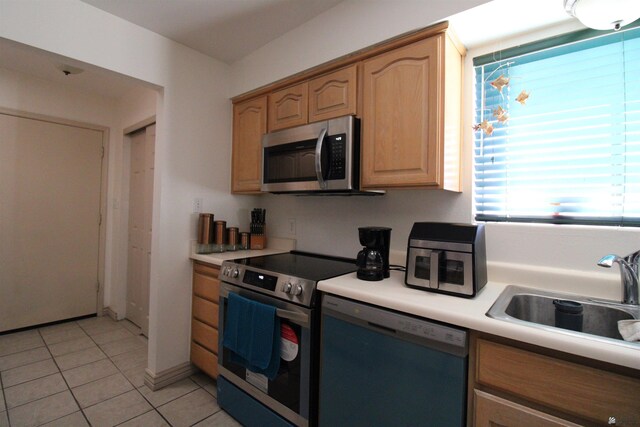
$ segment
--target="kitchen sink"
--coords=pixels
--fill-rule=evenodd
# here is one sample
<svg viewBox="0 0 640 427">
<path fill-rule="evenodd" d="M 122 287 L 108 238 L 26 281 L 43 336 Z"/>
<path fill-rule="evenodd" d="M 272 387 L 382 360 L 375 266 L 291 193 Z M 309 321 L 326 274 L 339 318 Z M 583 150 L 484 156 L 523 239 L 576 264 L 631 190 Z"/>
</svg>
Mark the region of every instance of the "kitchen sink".
<svg viewBox="0 0 640 427">
<path fill-rule="evenodd" d="M 516 286 L 507 286 L 487 313 L 489 317 L 514 323 L 581 336 L 589 335 L 595 339 L 638 347 L 639 344 L 624 341 L 618 330 L 618 320 L 640 319 L 640 307 L 617 303 L 613 301 L 601 300 Z M 560 324 L 556 325 L 556 306 L 559 302 L 574 307 L 582 307 L 582 323 L 581 327 L 573 329 L 570 323 L 565 323 L 560 320 L 564 318 L 562 312 L 558 314 Z"/>
</svg>

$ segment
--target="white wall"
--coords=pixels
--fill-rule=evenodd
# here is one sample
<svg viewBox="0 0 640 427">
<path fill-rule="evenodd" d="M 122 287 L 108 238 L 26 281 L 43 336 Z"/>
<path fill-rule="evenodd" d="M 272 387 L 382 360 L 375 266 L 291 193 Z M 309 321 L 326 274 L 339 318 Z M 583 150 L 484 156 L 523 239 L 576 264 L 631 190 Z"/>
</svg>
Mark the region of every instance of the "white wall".
<svg viewBox="0 0 640 427">
<path fill-rule="evenodd" d="M 489 1 L 485 0 L 346 0 L 331 9 L 273 41 L 233 64 L 232 94 L 237 95 L 366 47 L 410 31 L 425 27 L 443 20 L 449 16 Z"/>
<path fill-rule="evenodd" d="M 163 89 L 158 98 L 156 159 L 151 270 L 149 369 L 154 374 L 189 361 L 189 345 L 191 286 L 190 240 L 195 237 L 195 218 L 191 211 L 193 197 L 203 197 L 205 210 L 214 212 L 218 218 L 225 218 L 231 224 L 240 222 L 240 216 L 248 211 L 254 198 L 236 198 L 229 194 L 230 169 L 231 111 L 228 95 L 229 68 L 223 64 L 158 35 L 76 0 L 39 1 L 35 0 L 3 0 L 0 6 L 0 37 L 48 51 L 149 83 Z"/>
<path fill-rule="evenodd" d="M 463 162 L 463 192 L 459 194 L 423 190 L 389 191 L 386 196 L 373 198 L 320 198 L 266 195 L 261 200 L 268 213 L 269 231 L 275 235 L 297 238 L 298 249 L 353 257 L 359 248 L 357 227 L 375 225 L 392 227 L 392 249 L 405 251 L 412 222 L 421 221 L 472 222 L 472 136 L 471 129 L 473 118 L 472 57 L 580 28 L 574 21 L 508 39 L 501 39 L 468 52 L 465 63 L 465 78 Z M 316 19 L 288 33 L 233 65 L 234 88 L 238 93 L 252 89 L 397 34 L 431 23 L 479 2 L 437 2 L 405 3 L 346 1 Z M 492 267 L 493 279 L 508 280 L 522 284 L 530 284 L 541 276 L 523 274 L 524 270 L 549 269 L 574 274 L 587 274 L 601 280 L 608 296 L 617 297 L 618 269 L 604 270 L 595 265 L 600 257 L 611 252 L 623 255 L 640 248 L 640 229 L 631 228 L 506 224 L 487 224 L 488 258 L 494 267 L 508 266 L 518 271 L 507 274 Z M 289 219 L 296 219 L 295 237 L 290 233 Z"/>
</svg>

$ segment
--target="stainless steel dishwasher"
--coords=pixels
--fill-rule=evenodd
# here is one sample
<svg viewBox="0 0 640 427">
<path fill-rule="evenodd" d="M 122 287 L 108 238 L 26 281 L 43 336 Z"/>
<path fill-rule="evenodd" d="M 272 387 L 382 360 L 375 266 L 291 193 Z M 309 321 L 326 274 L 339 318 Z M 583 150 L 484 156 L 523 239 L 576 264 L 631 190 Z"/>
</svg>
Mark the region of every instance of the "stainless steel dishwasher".
<svg viewBox="0 0 640 427">
<path fill-rule="evenodd" d="M 466 421 L 466 402 L 468 351 L 467 332 L 459 328 L 330 295 L 324 295 L 322 304 L 320 388 L 319 399 L 319 426 L 464 426 Z"/>
</svg>

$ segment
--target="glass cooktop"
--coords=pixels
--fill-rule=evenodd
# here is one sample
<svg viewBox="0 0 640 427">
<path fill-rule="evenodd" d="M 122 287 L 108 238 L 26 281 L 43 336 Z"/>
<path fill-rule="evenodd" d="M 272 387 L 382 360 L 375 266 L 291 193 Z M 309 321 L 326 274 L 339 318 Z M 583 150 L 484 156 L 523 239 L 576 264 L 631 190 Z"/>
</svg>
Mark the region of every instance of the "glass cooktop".
<svg viewBox="0 0 640 427">
<path fill-rule="evenodd" d="M 234 259 L 232 262 L 246 266 L 248 268 L 254 268 L 270 272 L 278 273 L 313 281 L 318 281 L 327 279 L 356 271 L 357 267 L 354 260 L 350 260 L 345 258 L 335 258 L 327 256 L 294 251 L 287 253 L 254 257 L 248 258 Z"/>
</svg>

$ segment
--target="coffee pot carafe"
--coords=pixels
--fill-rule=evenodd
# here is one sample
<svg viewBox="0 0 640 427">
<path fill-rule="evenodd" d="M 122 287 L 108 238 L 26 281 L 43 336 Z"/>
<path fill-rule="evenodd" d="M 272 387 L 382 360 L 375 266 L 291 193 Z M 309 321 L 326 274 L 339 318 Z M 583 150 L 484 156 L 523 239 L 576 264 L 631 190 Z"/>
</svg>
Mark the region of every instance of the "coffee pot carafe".
<svg viewBox="0 0 640 427">
<path fill-rule="evenodd" d="M 362 280 L 373 281 L 378 281 L 383 279 L 389 277 L 389 256 L 390 236 L 391 228 L 383 227 L 359 227 L 359 237 L 360 243 L 365 247 L 357 254 L 357 267 L 358 265 L 357 277 Z"/>
</svg>

